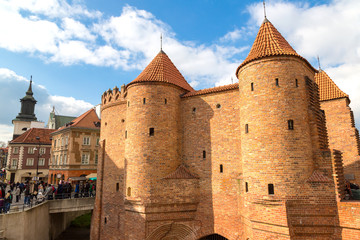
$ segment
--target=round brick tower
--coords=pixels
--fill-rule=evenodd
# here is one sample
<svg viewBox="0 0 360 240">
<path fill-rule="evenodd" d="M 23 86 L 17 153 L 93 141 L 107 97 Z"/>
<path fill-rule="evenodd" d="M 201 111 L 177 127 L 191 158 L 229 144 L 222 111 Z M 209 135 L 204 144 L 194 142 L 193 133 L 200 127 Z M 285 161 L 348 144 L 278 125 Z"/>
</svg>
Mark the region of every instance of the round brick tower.
<svg viewBox="0 0 360 240">
<path fill-rule="evenodd" d="M 305 59 L 298 55 L 270 22 L 265 17 L 248 57 L 237 69 L 236 74 L 239 80 L 240 102 L 241 147 L 244 188 L 244 205 L 251 211 L 244 211 L 244 215 L 252 220 L 287 226 L 286 211 L 285 205 L 287 200 L 300 199 L 310 193 L 301 192 L 302 187 L 313 172 L 314 168 L 312 140 L 312 129 L 310 124 L 308 92 L 305 79 L 312 79 L 316 71 Z M 258 235 L 262 239 L 266 239 Z"/>
<path fill-rule="evenodd" d="M 180 95 L 186 92 L 194 91 L 174 65 L 166 54 L 161 50 L 159 53 L 138 77 L 127 86 L 127 102 L 125 139 L 126 183 L 126 199 L 132 201 L 139 201 L 142 203 L 153 203 L 157 201 L 161 202 L 162 200 L 156 197 L 161 190 L 158 181 L 169 174 L 175 171 L 177 167 L 181 164 L 180 147 Z"/>
</svg>

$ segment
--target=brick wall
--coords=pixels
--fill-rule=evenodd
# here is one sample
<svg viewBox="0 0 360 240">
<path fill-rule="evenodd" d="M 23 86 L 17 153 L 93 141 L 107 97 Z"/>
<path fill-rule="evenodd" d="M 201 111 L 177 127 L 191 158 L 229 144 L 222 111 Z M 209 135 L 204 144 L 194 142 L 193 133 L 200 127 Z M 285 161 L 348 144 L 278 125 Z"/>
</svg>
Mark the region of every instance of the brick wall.
<svg viewBox="0 0 360 240">
<path fill-rule="evenodd" d="M 311 204 L 317 200 L 321 206 L 335 210 L 335 198 L 330 155 L 322 155 L 321 150 L 327 147 L 326 131 L 323 125 L 323 116 L 320 110 L 317 89 L 314 83 L 314 71 L 299 59 L 291 57 L 274 57 L 258 60 L 241 68 L 238 75 L 240 96 L 240 125 L 243 172 L 243 181 L 248 183 L 249 192 L 243 192 L 243 208 L 247 209 L 242 216 L 249 221 L 244 231 L 255 239 L 263 239 L 267 238 L 281 239 L 296 235 L 295 228 L 288 222 L 293 218 L 289 213 L 289 206 L 296 206 L 300 204 Z M 316 183 L 307 181 L 314 175 L 315 169 L 328 178 L 328 183 Z M 268 193 L 268 184 L 274 184 L 274 195 Z M 289 131 L 288 120 L 293 120 L 294 129 Z M 320 167 L 323 162 L 327 168 Z M 248 123 L 248 134 L 245 128 Z"/>
<path fill-rule="evenodd" d="M 236 239 L 238 235 L 238 230 L 240 227 L 240 221 L 239 212 L 235 211 L 239 194 L 239 187 L 237 179 L 241 172 L 241 157 L 240 153 L 238 93 L 237 89 L 223 92 L 190 97 L 182 99 L 182 127 L 183 131 L 182 140 L 182 156 L 185 163 L 189 167 L 190 171 L 199 177 L 200 185 L 199 193 L 200 199 L 196 215 L 196 220 L 201 222 L 202 227 L 197 235 L 202 236 L 217 233 L 232 239 Z M 223 172 L 219 172 L 221 164 Z"/>
<path fill-rule="evenodd" d="M 354 125 L 354 121 L 352 112 L 349 106 L 349 102 L 347 98 L 340 98 L 321 102 L 321 108 L 325 111 L 326 119 L 326 125 L 328 130 L 329 142 L 330 148 L 336 149 L 342 152 L 342 155 L 344 167 L 344 174 L 354 174 L 355 179 L 350 181 L 355 183 L 360 184 L 360 160 L 358 144 L 359 142 L 358 134 L 357 130 Z"/>
</svg>

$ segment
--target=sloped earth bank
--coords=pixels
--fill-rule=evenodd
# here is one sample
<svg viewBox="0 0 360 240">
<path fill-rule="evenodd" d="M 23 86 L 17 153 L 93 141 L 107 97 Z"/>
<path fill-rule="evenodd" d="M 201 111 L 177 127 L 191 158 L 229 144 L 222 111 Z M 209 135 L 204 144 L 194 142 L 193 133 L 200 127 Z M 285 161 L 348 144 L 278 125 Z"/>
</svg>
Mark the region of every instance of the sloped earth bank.
<svg viewBox="0 0 360 240">
<path fill-rule="evenodd" d="M 82 228 L 71 226 L 66 230 L 55 240 L 89 240 L 90 238 L 90 229 L 88 228 Z"/>
</svg>

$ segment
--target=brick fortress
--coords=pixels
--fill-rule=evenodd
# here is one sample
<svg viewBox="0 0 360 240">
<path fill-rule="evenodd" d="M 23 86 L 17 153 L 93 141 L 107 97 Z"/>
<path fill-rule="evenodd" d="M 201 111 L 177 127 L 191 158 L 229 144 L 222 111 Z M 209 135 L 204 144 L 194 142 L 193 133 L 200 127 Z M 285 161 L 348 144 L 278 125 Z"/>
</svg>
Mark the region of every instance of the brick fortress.
<svg viewBox="0 0 360 240">
<path fill-rule="evenodd" d="M 96 203 L 93 214 L 91 233 L 91 239 L 164 240 L 184 240 L 227 239 L 231 240 L 292 239 L 360 239 L 360 202 L 344 201 L 344 173 L 359 184 L 359 140 L 352 113 L 348 105 L 350 100 L 324 72 L 314 69 L 306 59 L 298 55 L 272 24 L 265 18 L 248 56 L 235 72 L 240 83 L 196 91 L 190 86 L 165 53 L 161 51 L 137 78 L 125 86 L 106 91 L 102 97 L 102 120 Z"/>
</svg>

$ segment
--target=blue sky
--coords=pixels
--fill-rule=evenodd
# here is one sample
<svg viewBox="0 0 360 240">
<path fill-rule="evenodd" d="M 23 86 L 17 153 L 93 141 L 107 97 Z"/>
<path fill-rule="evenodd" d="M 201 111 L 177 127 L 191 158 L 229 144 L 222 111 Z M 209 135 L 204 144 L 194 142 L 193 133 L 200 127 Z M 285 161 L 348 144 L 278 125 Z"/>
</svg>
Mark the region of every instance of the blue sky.
<svg viewBox="0 0 360 240">
<path fill-rule="evenodd" d="M 28 86 L 30 74 L 34 81 L 34 96 L 38 101 L 36 112 L 38 119 L 47 122 L 49 113 L 54 105 L 58 114 L 77 116 L 100 102 L 101 96 L 105 90 L 128 83 L 133 80 L 158 52 L 160 47 L 160 34 L 163 34 L 163 48 L 191 85 L 196 89 L 206 88 L 230 83 L 236 68 L 247 56 L 263 18 L 262 1 L 214 0 L 181 1 L 177 0 L 136 0 L 130 1 L 108 0 L 76 0 L 72 1 L 60 0 L 0 0 L 0 137 L 0 141 L 9 140 L 12 134 L 11 120 L 16 116 L 20 109 L 19 99 L 23 97 Z M 330 76 L 351 98 L 356 120 L 360 118 L 360 31 L 357 26 L 360 21 L 360 0 L 287 1 L 283 0 L 267 0 L 267 15 L 269 19 L 299 54 L 306 58 L 317 68 L 316 56 L 320 55 L 322 67 Z"/>
</svg>

